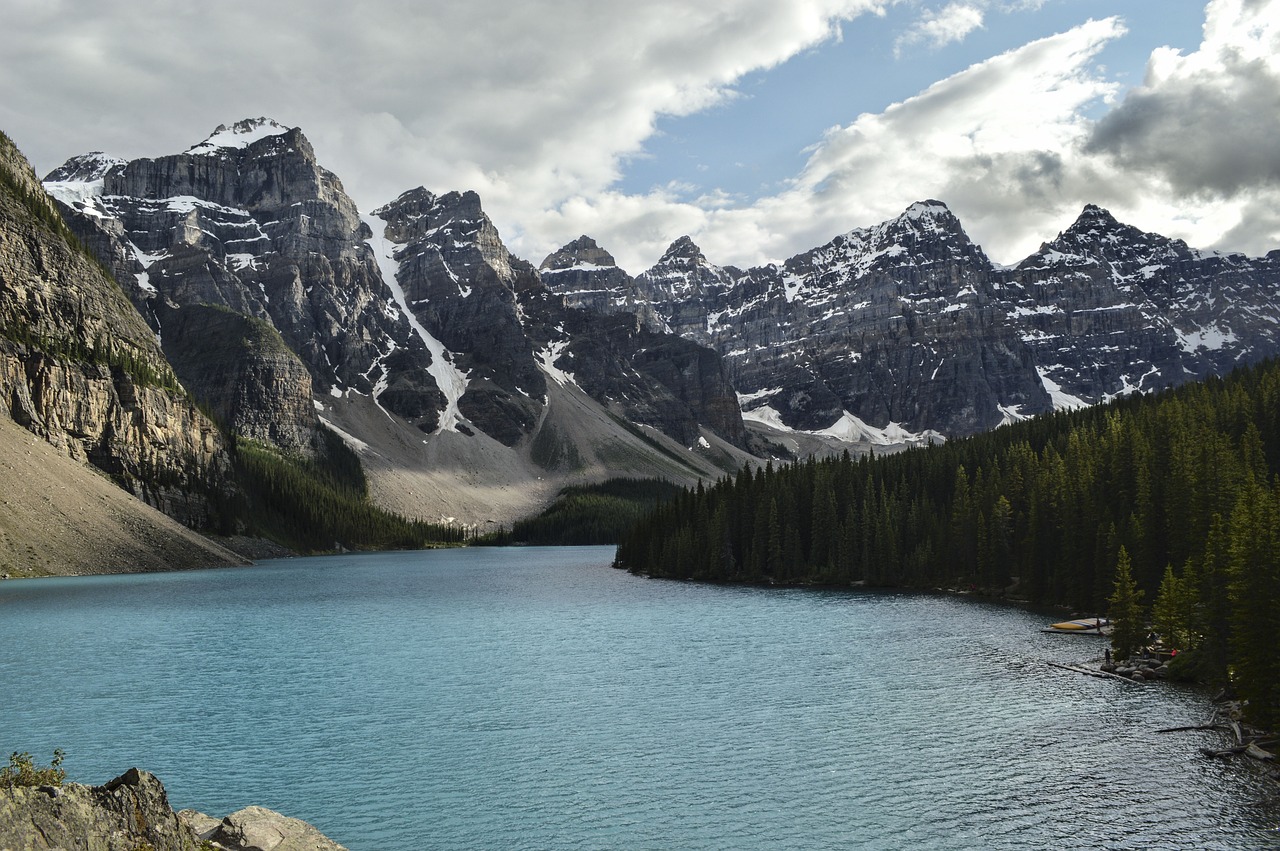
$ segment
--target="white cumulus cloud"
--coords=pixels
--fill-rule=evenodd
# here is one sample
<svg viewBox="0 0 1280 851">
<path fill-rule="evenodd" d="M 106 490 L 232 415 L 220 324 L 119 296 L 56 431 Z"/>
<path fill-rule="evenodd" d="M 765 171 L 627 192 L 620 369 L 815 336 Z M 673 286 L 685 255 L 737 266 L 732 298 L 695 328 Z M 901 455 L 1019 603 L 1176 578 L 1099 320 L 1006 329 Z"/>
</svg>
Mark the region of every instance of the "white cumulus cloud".
<svg viewBox="0 0 1280 851">
<path fill-rule="evenodd" d="M 816 143 L 804 168 L 783 191 L 744 206 L 685 203 L 669 195 L 583 197 L 530 223 L 528 244 L 553 241 L 559 230 L 596 234 L 634 272 L 653 261 L 674 236 L 689 232 L 714 262 L 744 265 L 782 259 L 831 239 L 834 235 L 896 215 L 913 201 L 934 198 L 949 204 L 974 239 L 998 262 L 1017 262 L 1070 224 L 1086 203 L 1100 204 L 1137 227 L 1185 239 L 1192 246 L 1261 254 L 1280 246 L 1280 146 L 1280 79 L 1273 77 L 1279 57 L 1280 0 L 1214 0 L 1206 9 L 1205 41 L 1186 56 L 1166 48 L 1153 52 L 1145 83 L 1125 96 L 1097 64 L 1098 53 L 1127 32 L 1121 18 L 1092 21 L 974 65 L 911 98 L 832 129 Z"/>
<path fill-rule="evenodd" d="M 1260 252 L 1280 244 L 1280 229 L 1275 211 L 1280 205 L 1280 61 L 1280 3 L 1273 0 L 1215 0 L 1207 6 L 1203 41 L 1197 50 L 1186 55 L 1167 47 L 1152 53 L 1143 84 L 1128 94 L 1122 103 L 1098 122 L 1089 145 L 1089 151 L 1142 180 L 1149 200 L 1140 204 L 1147 219 L 1194 238 L 1213 237 L 1225 247 Z"/>
<path fill-rule="evenodd" d="M 574 222 L 577 231 L 595 234 L 624 263 L 638 256 L 653 260 L 664 244 L 680 233 L 691 233 L 714 262 L 745 265 L 784 258 L 831 239 L 834 235 L 896 215 L 912 202 L 934 197 L 949 204 L 970 231 L 998 259 L 1013 258 L 1053 236 L 1087 200 L 1104 201 L 1097 193 L 1107 183 L 1078 153 L 1091 129 L 1083 114 L 1086 106 L 1115 94 L 1116 87 L 1092 70 L 1092 60 L 1105 44 L 1126 31 L 1117 18 L 1088 23 L 975 65 L 880 113 L 862 115 L 849 125 L 832 128 L 815 146 L 802 172 L 780 193 L 740 208 L 704 208 L 655 194 L 625 202 L 614 196 L 582 200 L 533 226 L 530 236 Z M 619 245 L 635 229 L 647 234 L 639 244 Z"/>
<path fill-rule="evenodd" d="M 873 224 L 926 197 L 945 201 L 995 259 L 1013 262 L 1067 225 L 1085 202 L 1101 203 L 1138 226 L 1183 237 L 1193 244 L 1264 251 L 1279 244 L 1280 139 L 1280 0 L 1214 0 L 1207 5 L 1204 44 L 1187 56 L 1165 48 L 1152 55 L 1145 82 L 1126 96 L 1096 63 L 1100 50 L 1126 33 L 1120 18 L 1091 21 L 981 62 L 881 111 L 859 115 L 815 138 L 804 167 L 775 195 L 748 202 L 707 185 L 695 191 L 673 183 L 640 195 L 620 191 L 622 170 L 654 136 L 659 118 L 692 114 L 733 98 L 743 78 L 838 37 L 864 14 L 883 14 L 902 0 L 721 0 L 710 5 L 664 0 L 602 5 L 594 0 L 551 0 L 538 4 L 312 0 L 303 15 L 295 5 L 229 0 L 197 7 L 152 0 L 117 3 L 11 2 L 0 36 L 0 125 L 43 171 L 91 148 L 130 158 L 173 153 L 198 141 L 218 124 L 261 114 L 304 129 L 324 164 L 338 174 L 363 210 L 420 184 L 436 191 L 475 189 L 516 253 L 534 262 L 580 233 L 592 234 L 632 272 L 643 270 L 677 235 L 691 233 L 713 261 L 740 265 L 786 258 L 854 227 Z M 1045 0 L 955 0 L 928 8 L 907 36 L 928 47 L 963 39 L 992 15 L 1037 9 Z"/>
<path fill-rule="evenodd" d="M 961 41 L 973 31 L 982 27 L 984 19 L 984 10 L 978 4 L 954 2 L 938 10 L 930 10 L 898 39 L 895 45 L 895 54 L 900 54 L 902 49 L 910 45 L 923 43 L 931 48 L 937 48 L 953 42 Z"/>
</svg>

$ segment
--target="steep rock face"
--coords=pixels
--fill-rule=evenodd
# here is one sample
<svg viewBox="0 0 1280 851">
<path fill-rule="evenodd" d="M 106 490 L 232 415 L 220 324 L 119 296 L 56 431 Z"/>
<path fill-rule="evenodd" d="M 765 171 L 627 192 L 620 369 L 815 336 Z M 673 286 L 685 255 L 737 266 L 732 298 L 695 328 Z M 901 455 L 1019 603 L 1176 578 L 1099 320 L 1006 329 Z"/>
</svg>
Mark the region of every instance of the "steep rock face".
<svg viewBox="0 0 1280 851">
<path fill-rule="evenodd" d="M 48 190 L 79 214 L 73 224 L 100 259 L 115 271 L 139 309 L 166 341 L 162 318 L 172 306 L 216 305 L 271 323 L 308 368 L 316 392 L 374 395 L 387 407 L 429 432 L 435 429 L 446 400 L 436 385 L 421 378 L 432 356 L 411 331 L 406 316 L 382 278 L 370 241 L 371 234 L 336 176 L 320 166 L 303 132 L 258 118 L 219 128 L 210 138 L 181 154 L 122 163 L 96 158 L 74 159 L 47 177 Z"/>
<path fill-rule="evenodd" d="M 217 430 L 186 398 L 151 331 L 114 282 L 72 242 L 58 214 L 23 158 L 5 136 L 0 138 L 0 396 L 7 416 L 74 458 L 91 462 L 138 496 L 188 525 L 201 527 L 215 521 L 214 508 L 230 463 Z"/>
<path fill-rule="evenodd" d="M 1119 223 L 1108 211 L 1089 204 L 1071 227 L 1005 274 L 1008 316 L 1035 352 L 1038 366 L 1048 382 L 1085 401 L 1094 402 L 1136 390 L 1149 391 L 1229 371 L 1232 367 L 1280 352 L 1280 251 L 1260 259 L 1195 251 L 1184 243 Z"/>
<path fill-rule="evenodd" d="M 712 346 L 717 344 L 717 336 L 711 328 L 711 316 L 715 309 L 741 276 L 741 271 L 733 267 L 718 267 L 707 261 L 700 248 L 686 235 L 672 243 L 656 265 L 637 277 L 634 284 L 637 299 L 653 306 L 664 325 L 676 334 Z"/>
<path fill-rule="evenodd" d="M 171 342 L 164 347 L 183 385 L 205 403 L 217 418 L 238 435 L 271 443 L 292 454 L 310 454 L 318 442 L 317 432 L 320 427 L 313 402 L 311 376 L 298 357 L 285 344 L 277 331 L 267 323 L 218 306 L 194 305 L 164 312 L 163 323 Z"/>
<path fill-rule="evenodd" d="M 549 290 L 562 297 L 567 306 L 587 309 L 603 314 L 624 312 L 637 314 L 646 327 L 655 332 L 670 331 L 662 320 L 654 313 L 649 300 L 638 291 L 632 277 L 617 266 L 613 256 L 589 237 L 584 235 L 564 246 L 544 259 L 539 269 L 542 280 Z"/>
<path fill-rule="evenodd" d="M 538 430 L 547 402 L 547 370 L 538 354 L 564 323 L 558 312 L 545 328 L 525 314 L 520 300 L 526 293 L 546 293 L 536 270 L 510 254 L 474 192 L 436 194 L 418 188 L 362 218 L 333 175 L 319 166 L 303 133 L 260 119 L 220 128 L 206 141 L 179 155 L 123 162 L 97 154 L 75 158 L 49 176 L 47 187 L 71 210 L 70 221 L 97 256 L 117 274 L 195 394 L 237 430 L 295 450 L 314 426 L 313 414 L 303 410 L 281 351 L 268 348 L 230 358 L 231 339 L 264 339 L 201 306 L 216 306 L 273 326 L 306 366 L 315 395 L 360 393 L 427 432 L 486 433 L 509 447 L 524 445 Z M 703 404 L 681 365 L 664 373 L 680 387 L 657 386 L 663 371 L 652 367 L 632 397 L 658 394 L 674 401 L 643 415 L 683 441 L 696 431 L 684 418 L 724 407 L 719 403 Z M 613 260 L 597 246 L 581 243 L 570 253 L 606 271 Z M 714 427 L 735 442 L 742 423 L 719 412 Z M 650 330 L 664 327 L 648 312 Z M 718 364 L 702 370 L 717 375 Z"/>
<path fill-rule="evenodd" d="M 566 381 L 566 373 L 557 364 L 581 376 L 575 381 L 587 394 L 629 420 L 655 427 L 689 447 L 697 442 L 699 425 L 705 424 L 737 446 L 743 442 L 742 422 L 717 354 L 667 333 L 655 333 L 629 312 L 605 318 L 589 307 L 592 301 L 553 295 L 537 272 L 508 252 L 474 192 L 435 195 L 419 187 L 375 212 L 370 222 L 376 233 L 378 222 L 392 246 L 391 270 L 429 345 L 447 348 L 445 359 L 458 373 L 450 383 L 462 389 L 456 403 L 459 417 L 510 447 L 537 431 L 547 400 L 547 380 Z M 565 275 L 598 275 L 629 281 L 607 253 L 589 239 L 576 241 L 544 265 L 557 280 L 566 281 Z"/>
<path fill-rule="evenodd" d="M 426 339 L 438 341 L 451 353 L 447 358 L 465 379 L 465 390 L 453 400 L 461 417 L 508 446 L 514 445 L 533 429 L 541 412 L 546 380 L 539 370 L 517 306 L 517 290 L 539 284 L 533 268 L 510 254 L 474 192 L 435 194 L 418 187 L 374 212 L 371 227 L 382 221 L 386 239 L 393 245 L 394 276 Z"/>
<path fill-rule="evenodd" d="M 550 327 L 562 329 L 563 342 L 553 334 L 545 341 L 548 365 L 562 365 L 591 396 L 620 410 L 630 420 L 657 428 L 689 447 L 698 439 L 698 424 L 705 425 L 735 446 L 745 446 L 745 431 L 725 365 L 710 346 L 706 335 L 691 333 L 705 326 L 705 317 L 685 326 L 686 336 L 677 335 L 668 321 L 654 310 L 653 284 L 633 279 L 617 266 L 611 255 L 585 235 L 545 258 L 539 270 L 546 288 L 570 308 L 583 308 L 580 313 L 554 314 L 543 321 Z M 689 240 L 685 238 L 663 259 L 679 265 L 683 260 L 674 259 Z M 706 268 L 711 268 L 694 246 L 693 250 Z M 701 303 L 689 302 L 696 311 Z"/>
<path fill-rule="evenodd" d="M 712 266 L 688 237 L 676 241 L 656 266 L 635 279 L 654 301 L 655 309 L 673 329 L 716 346 L 725 358 L 749 418 L 804 431 L 832 430 L 844 437 L 896 425 L 915 432 L 971 433 L 1000 424 L 1003 408 L 1017 408 L 1027 413 L 1050 410 L 1050 400 L 1034 371 L 1030 350 L 993 306 L 993 267 L 943 204 L 931 201 L 911 206 L 902 216 L 873 228 L 855 230 L 787 262 L 743 271 Z"/>
<path fill-rule="evenodd" d="M 781 427 L 848 437 L 901 437 L 935 431 L 951 436 L 968 434 L 1026 416 L 1202 378 L 1280 352 L 1280 251 L 1259 259 L 1198 252 L 1179 242 L 1118 223 L 1108 212 L 1090 205 L 1072 227 L 1012 269 L 996 269 L 943 204 L 928 200 L 875 227 L 854 230 L 782 264 L 743 270 L 713 267 L 687 237 L 677 241 L 655 267 L 634 279 L 635 298 L 651 300 L 658 316 L 675 331 L 714 346 L 724 355 L 748 418 Z"/>
<path fill-rule="evenodd" d="M 690 448 L 697 446 L 703 425 L 736 447 L 745 446 L 745 431 L 736 398 L 722 359 L 714 350 L 674 335 L 650 331 L 636 314 L 627 312 L 604 315 L 591 310 L 567 307 L 562 299 L 543 287 L 521 292 L 522 310 L 541 331 L 537 355 L 552 382 L 575 385 L 629 422 L 651 426 Z"/>
</svg>

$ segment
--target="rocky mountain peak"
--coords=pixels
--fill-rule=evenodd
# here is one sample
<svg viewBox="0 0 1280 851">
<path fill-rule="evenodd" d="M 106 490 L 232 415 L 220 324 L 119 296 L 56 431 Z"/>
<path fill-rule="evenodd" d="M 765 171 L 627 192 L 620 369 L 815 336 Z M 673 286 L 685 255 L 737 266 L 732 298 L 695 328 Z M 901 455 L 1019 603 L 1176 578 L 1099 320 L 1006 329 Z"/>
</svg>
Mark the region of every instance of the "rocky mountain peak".
<svg viewBox="0 0 1280 851">
<path fill-rule="evenodd" d="M 886 239 L 898 240 L 907 239 L 922 240 L 948 240 L 958 237 L 963 244 L 968 244 L 969 240 L 959 220 L 944 203 L 936 200 L 927 200 L 914 203 L 896 218 L 886 222 L 877 228 L 872 229 L 880 242 Z"/>
<path fill-rule="evenodd" d="M 640 323 L 654 333 L 671 332 L 663 319 L 656 315 L 651 304 L 653 294 L 646 290 L 638 291 L 633 278 L 618 266 L 612 255 L 603 249 L 591 238 L 584 235 L 566 245 L 546 258 L 540 268 L 542 282 L 548 290 L 563 299 L 566 307 L 587 309 L 602 314 L 630 313 L 635 315 Z"/>
<path fill-rule="evenodd" d="M 1093 204 L 1087 204 L 1072 225 L 1059 235 L 1059 240 L 1068 239 L 1090 238 L 1105 234 L 1120 232 L 1130 228 L 1120 222 L 1106 209 Z"/>
<path fill-rule="evenodd" d="M 209 137 L 188 149 L 185 153 L 201 155 L 214 154 L 227 149 L 242 149 L 264 138 L 290 133 L 290 129 L 269 118 L 261 117 L 254 119 L 245 119 L 234 123 L 229 126 L 225 124 L 219 125 Z"/>
<path fill-rule="evenodd" d="M 73 208 L 81 208 L 94 197 L 103 194 L 106 175 L 123 170 L 126 164 L 125 160 L 109 156 L 98 151 L 72 157 L 44 178 L 45 189 L 56 199 Z"/>
<path fill-rule="evenodd" d="M 539 267 L 540 271 L 557 271 L 575 268 L 598 267 L 616 267 L 616 261 L 610 253 L 599 246 L 591 237 L 584 235 L 567 244 L 557 251 L 547 256 Z"/>
<path fill-rule="evenodd" d="M 1107 209 L 1089 203 L 1068 228 L 1020 265 L 1038 267 L 1050 262 L 1074 266 L 1102 263 L 1118 265 L 1124 275 L 1132 274 L 1140 268 L 1161 266 L 1196 256 L 1183 242 L 1143 231 L 1136 227 L 1120 222 Z"/>
<path fill-rule="evenodd" d="M 461 191 L 451 191 L 434 197 L 434 211 L 438 217 L 453 221 L 477 221 L 488 216 L 483 212 L 480 196 L 472 190 Z"/>
<path fill-rule="evenodd" d="M 316 202 L 339 210 L 342 228 L 359 224 L 356 209 L 336 176 L 318 164 L 312 147 L 299 128 L 286 128 L 268 119 L 256 119 L 216 130 L 208 139 L 180 154 L 134 160 L 105 174 L 102 196 L 126 196 L 144 203 L 164 199 L 196 199 L 226 208 L 236 208 L 267 216 L 266 221 L 281 221 L 281 212 L 287 217 L 314 216 L 314 211 L 303 211 L 300 205 Z"/>
<path fill-rule="evenodd" d="M 913 221 L 926 221 L 943 224 L 949 228 L 960 225 L 958 220 L 945 203 L 934 199 L 928 199 L 910 204 L 901 217 Z"/>
<path fill-rule="evenodd" d="M 709 263 L 699 247 L 687 234 L 680 237 L 671 244 L 656 265 L 710 266 Z"/>
<path fill-rule="evenodd" d="M 789 282 L 786 291 L 788 300 L 844 286 L 870 276 L 897 281 L 910 281 L 925 275 L 934 278 L 935 295 L 948 291 L 955 293 L 969 286 L 968 275 L 975 270 L 981 275 L 989 274 L 993 267 L 980 248 L 969 239 L 958 219 L 945 204 L 934 199 L 913 204 L 896 217 L 867 228 L 859 228 L 837 237 L 828 244 L 788 259 L 783 266 Z"/>
<path fill-rule="evenodd" d="M 424 187 L 420 186 L 402 193 L 394 200 L 372 211 L 373 215 L 383 218 L 400 217 L 417 217 L 423 215 L 434 207 L 436 202 L 436 196 Z"/>
<path fill-rule="evenodd" d="M 460 285 L 464 291 L 474 284 L 459 283 L 473 278 L 479 265 L 487 266 L 503 286 L 513 286 L 517 276 L 513 257 L 502 242 L 498 231 L 482 208 L 480 196 L 474 191 L 450 192 L 438 196 L 421 186 L 402 194 L 394 201 L 374 211 L 373 215 L 386 221 L 386 237 L 398 244 L 423 243 L 439 253 L 444 264 L 439 271 L 452 280 L 455 291 Z"/>
<path fill-rule="evenodd" d="M 1098 205 L 1091 203 L 1087 203 L 1084 207 L 1078 219 L 1080 220 L 1095 219 L 1113 224 L 1118 222 L 1111 213 L 1106 209 Z"/>
<path fill-rule="evenodd" d="M 125 160 L 110 156 L 100 151 L 96 151 L 72 157 L 44 178 L 45 182 L 61 182 L 76 181 L 80 182 L 99 181 L 112 169 L 125 164 Z"/>
<path fill-rule="evenodd" d="M 419 235 L 438 232 L 440 228 L 447 226 L 478 226 L 489 221 L 482 208 L 480 197 L 473 191 L 458 192 L 454 191 L 438 195 L 420 186 L 403 193 L 393 201 L 375 210 L 372 214 L 389 221 L 394 220 L 403 226 L 413 225 Z"/>
</svg>

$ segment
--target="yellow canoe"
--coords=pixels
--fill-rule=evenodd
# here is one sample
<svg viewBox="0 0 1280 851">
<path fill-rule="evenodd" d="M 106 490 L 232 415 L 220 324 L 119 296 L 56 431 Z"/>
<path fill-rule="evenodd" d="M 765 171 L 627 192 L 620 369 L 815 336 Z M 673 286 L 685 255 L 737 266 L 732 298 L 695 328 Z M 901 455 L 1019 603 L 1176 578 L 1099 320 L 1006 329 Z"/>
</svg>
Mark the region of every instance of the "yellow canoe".
<svg viewBox="0 0 1280 851">
<path fill-rule="evenodd" d="M 1107 619 L 1088 618 L 1068 621 L 1051 624 L 1050 628 L 1057 630 L 1072 631 L 1097 630 L 1108 625 Z"/>
</svg>

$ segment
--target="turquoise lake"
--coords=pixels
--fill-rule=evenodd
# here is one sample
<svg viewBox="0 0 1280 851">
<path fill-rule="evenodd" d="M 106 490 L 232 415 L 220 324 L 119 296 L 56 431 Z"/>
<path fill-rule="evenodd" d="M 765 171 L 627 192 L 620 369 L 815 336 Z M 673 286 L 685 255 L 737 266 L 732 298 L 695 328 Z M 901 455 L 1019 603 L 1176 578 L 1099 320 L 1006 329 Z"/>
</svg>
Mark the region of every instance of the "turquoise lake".
<svg viewBox="0 0 1280 851">
<path fill-rule="evenodd" d="M 515 548 L 372 554 L 272 561 L 237 570 L 0 582 L 0 751 L 31 751 L 43 763 L 61 746 L 72 779 L 99 784 L 136 765 L 160 775 L 174 804 L 220 816 L 253 803 L 308 820 L 353 851 L 493 849 L 1152 848 L 1239 849 L 1280 847 L 1275 790 L 1252 767 L 1203 759 L 1196 748 L 1225 741 L 1218 733 L 1155 733 L 1160 728 L 1204 723 L 1214 710 L 1205 694 L 1172 686 L 1142 686 L 1081 676 L 1047 665 L 1099 657 L 1106 643 L 1096 638 L 1041 634 L 1046 615 L 954 597 L 850 591 L 756 589 L 648 580 L 610 569 L 613 548 Z"/>
</svg>

